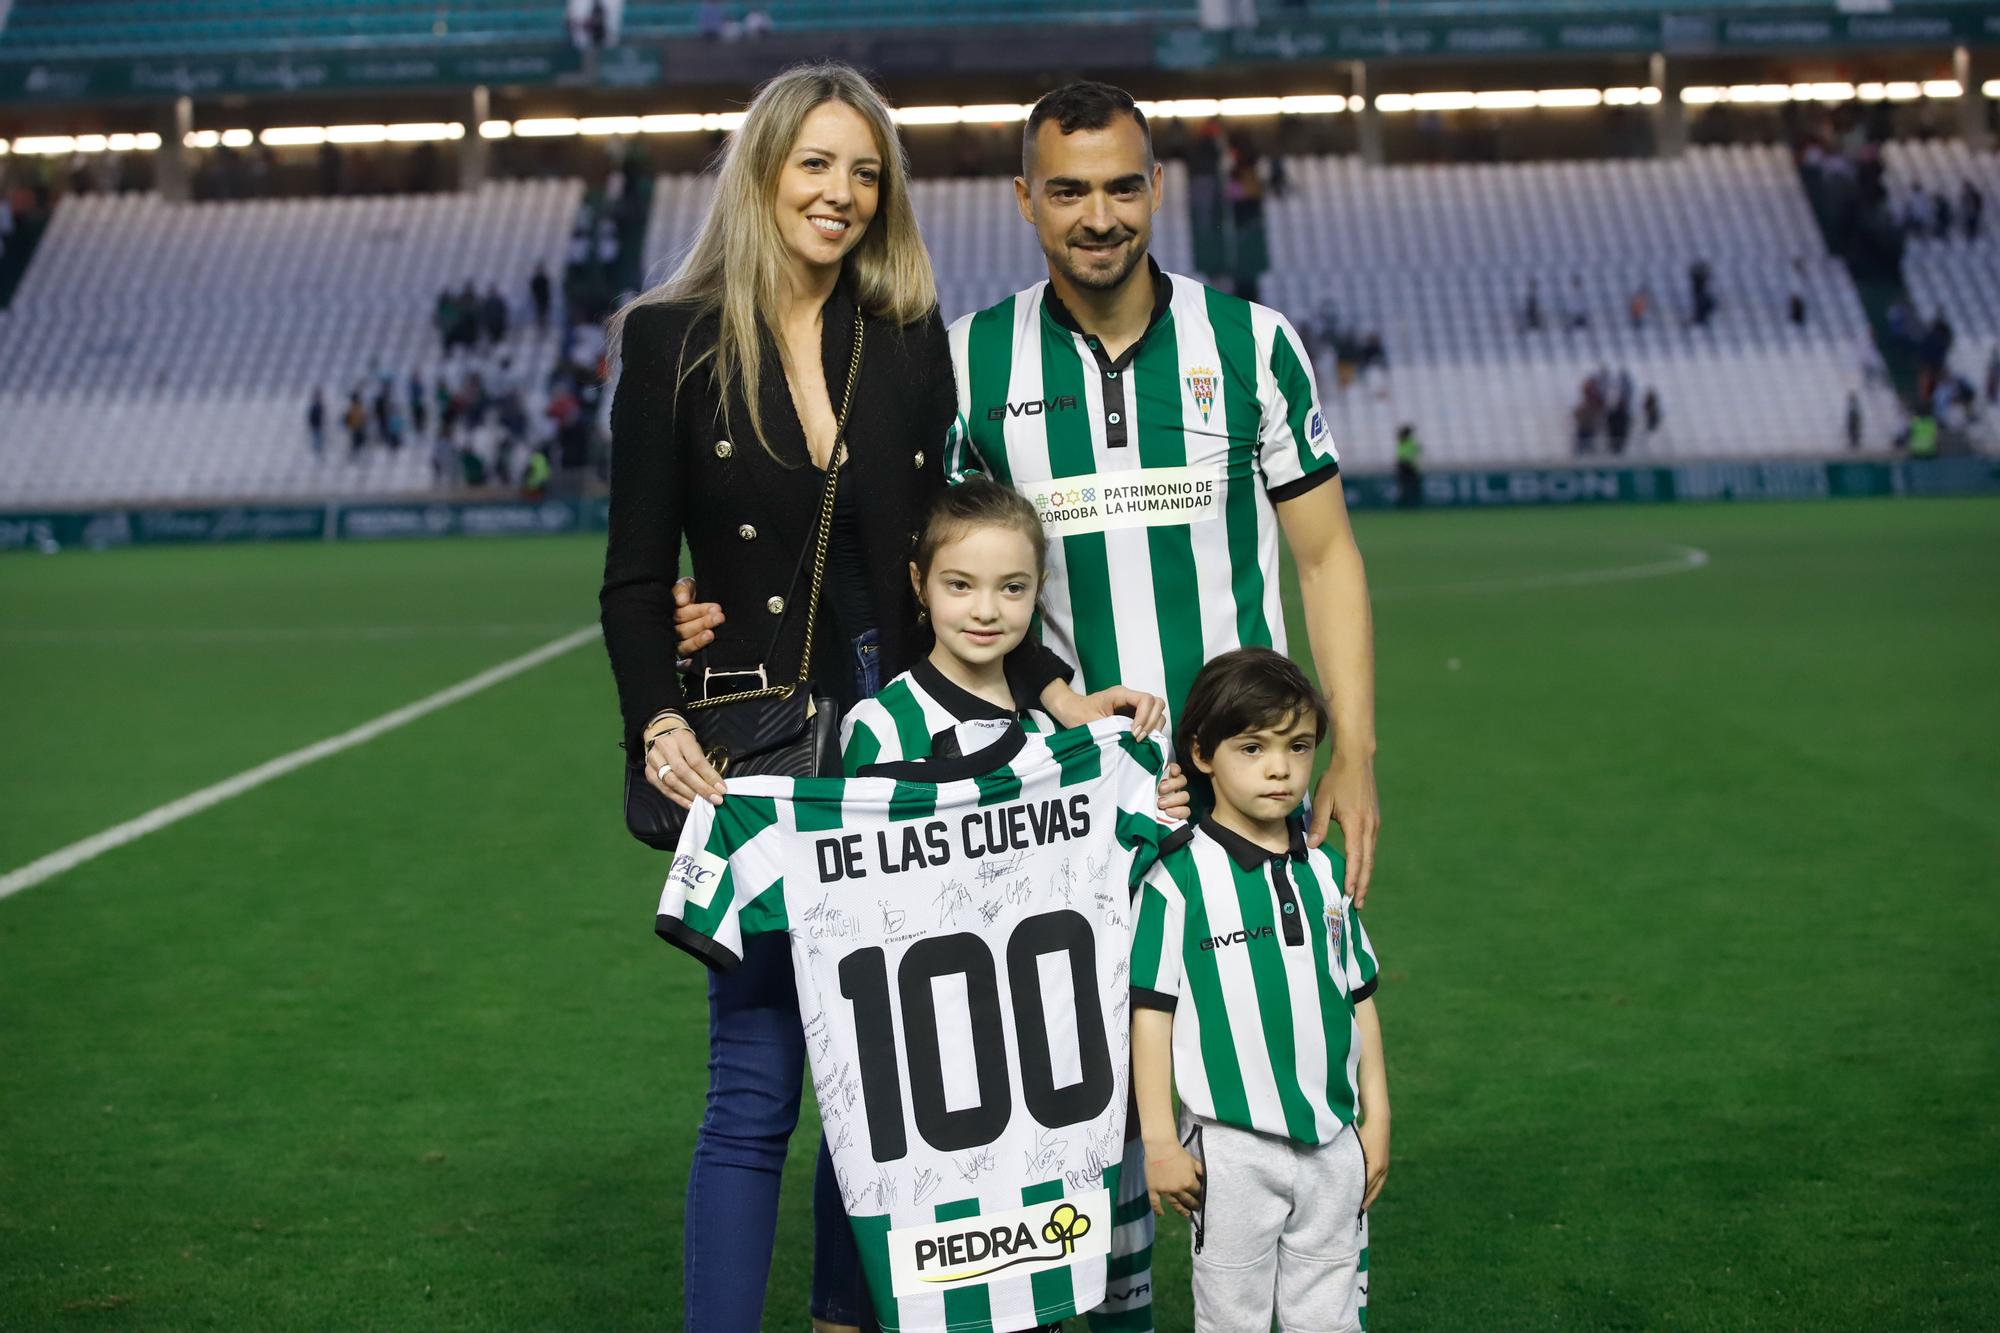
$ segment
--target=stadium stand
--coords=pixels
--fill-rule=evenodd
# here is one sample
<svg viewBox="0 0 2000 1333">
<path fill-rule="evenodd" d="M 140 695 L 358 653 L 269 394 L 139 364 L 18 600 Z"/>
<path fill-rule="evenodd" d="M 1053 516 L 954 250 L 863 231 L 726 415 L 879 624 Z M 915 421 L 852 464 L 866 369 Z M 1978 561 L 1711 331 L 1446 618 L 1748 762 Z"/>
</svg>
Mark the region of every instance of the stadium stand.
<svg viewBox="0 0 2000 1333">
<path fill-rule="evenodd" d="M 1933 231 L 1913 230 L 1907 235 L 1903 266 L 1905 282 L 1918 317 L 1927 321 L 1942 311 L 1955 333 L 1949 361 L 1951 371 L 1978 386 L 1985 382 L 1988 367 L 2000 345 L 2000 220 L 1991 214 L 2000 206 L 2000 153 L 1973 153 L 1959 140 L 1927 140 L 1884 144 L 1885 184 L 1898 217 L 1906 214 L 1914 188 L 1920 186 L 1933 197 L 1942 195 L 1955 211 L 1942 238 Z M 1981 195 L 1985 212 L 1976 235 L 1969 235 L 1961 200 L 1963 186 L 1969 182 Z"/>
<path fill-rule="evenodd" d="M 1634 431 L 1633 451 L 1726 457 L 1824 453 L 1838 448 L 1848 392 L 1860 394 L 1872 441 L 1883 444 L 1902 415 L 1889 389 L 1862 376 L 1874 344 L 1848 271 L 1828 254 L 1787 153 L 1779 147 L 1694 149 L 1678 160 L 1369 168 L 1350 158 L 1299 159 L 1290 163 L 1294 191 L 1265 210 L 1273 259 L 1263 296 L 1305 328 L 1328 303 L 1341 325 L 1380 331 L 1390 367 L 1382 392 L 1363 386 L 1327 393 L 1329 418 L 1350 457 L 1364 466 L 1386 466 L 1398 423 L 1414 421 L 1433 465 L 1561 459 L 1573 453 L 1572 409 L 1582 379 L 1601 368 L 1628 370 L 1639 389 L 1656 388 L 1666 415 L 1657 437 Z M 1698 261 L 1710 266 L 1719 306 L 1703 327 L 1690 323 L 1688 270 Z M 1545 311 L 1541 330 L 1523 331 L 1520 315 L 1532 280 Z M 1653 309 L 1640 328 L 1629 317 L 1629 298 L 1643 285 Z M 1792 325 L 1785 306 L 1794 289 L 1806 299 L 1807 322 Z M 1577 290 L 1587 326 L 1566 328 Z"/>
<path fill-rule="evenodd" d="M 266 0 L 254 5 L 235 0 L 16 0 L 0 38 L 0 56 L 34 60 L 138 56 L 186 56 L 218 53 L 418 45 L 424 46 L 563 41 L 568 37 L 563 0 Z"/>
<path fill-rule="evenodd" d="M 315 386 L 326 387 L 330 417 L 338 415 L 350 387 L 380 370 L 402 380 L 413 370 L 431 379 L 447 368 L 431 318 L 440 287 L 497 285 L 516 306 L 507 340 L 491 357 L 508 356 L 523 379 L 535 379 L 554 363 L 560 332 L 538 333 L 522 312 L 529 277 L 538 261 L 560 273 L 583 187 L 571 179 L 490 184 L 469 194 L 178 205 L 139 195 L 79 197 L 63 204 L 0 327 L 0 503 L 21 505 L 143 499 L 310 496 L 423 491 L 432 485 L 431 454 L 420 440 L 394 452 L 373 444 L 352 462 L 331 420 L 325 456 L 308 449 L 304 410 Z"/>
<path fill-rule="evenodd" d="M 1632 451 L 1708 456 L 1819 454 L 1839 449 L 1848 392 L 1860 393 L 1872 443 L 1882 444 L 1903 417 L 1888 387 L 1863 379 L 1873 340 L 1850 276 L 1827 252 L 1786 152 L 1777 148 L 1703 148 L 1678 160 L 1371 168 L 1350 157 L 1288 158 L 1291 192 L 1265 207 L 1272 263 L 1261 298 L 1285 312 L 1319 350 L 1328 418 L 1352 463 L 1386 468 L 1398 424 L 1414 421 L 1433 465 L 1555 461 L 1573 456 L 1572 408 L 1582 379 L 1602 368 L 1629 370 L 1638 391 L 1657 389 L 1666 421 L 1652 440 L 1635 428 Z M 919 180 L 914 193 L 949 319 L 1031 284 L 1044 271 L 1032 232 L 1020 221 L 1004 179 Z M 665 176 L 657 182 L 646 247 L 656 279 L 700 218 L 711 182 L 703 176 Z M 1390 371 L 1342 390 L 1330 354 L 1329 315 L 1344 328 L 1380 333 Z M 1166 268 L 1192 273 L 1183 166 L 1170 162 L 1153 252 Z M 1687 324 L 1688 268 L 1698 260 L 1710 265 L 1720 306 L 1703 328 Z M 1523 333 L 1519 311 L 1533 279 L 1548 310 L 1542 331 Z M 1588 327 L 1562 327 L 1572 277 L 1581 279 Z M 1643 284 L 1655 308 L 1643 327 L 1631 326 L 1628 299 Z M 1790 323 L 1785 303 L 1796 288 L 1807 302 L 1806 324 Z"/>
</svg>

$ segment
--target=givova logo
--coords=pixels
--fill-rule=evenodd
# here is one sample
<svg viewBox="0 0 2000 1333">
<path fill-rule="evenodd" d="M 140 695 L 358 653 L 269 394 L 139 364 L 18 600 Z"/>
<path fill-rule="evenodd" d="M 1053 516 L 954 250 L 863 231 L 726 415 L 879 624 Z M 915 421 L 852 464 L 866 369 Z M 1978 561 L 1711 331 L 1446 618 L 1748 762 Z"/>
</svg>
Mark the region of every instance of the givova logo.
<svg viewBox="0 0 2000 1333">
<path fill-rule="evenodd" d="M 898 1298 L 1039 1272 L 1108 1254 L 1112 1229 L 1111 1202 L 1108 1191 L 1101 1189 L 1004 1212 L 984 1213 L 946 1222 L 893 1229 L 887 1237 L 893 1291 Z"/>
</svg>

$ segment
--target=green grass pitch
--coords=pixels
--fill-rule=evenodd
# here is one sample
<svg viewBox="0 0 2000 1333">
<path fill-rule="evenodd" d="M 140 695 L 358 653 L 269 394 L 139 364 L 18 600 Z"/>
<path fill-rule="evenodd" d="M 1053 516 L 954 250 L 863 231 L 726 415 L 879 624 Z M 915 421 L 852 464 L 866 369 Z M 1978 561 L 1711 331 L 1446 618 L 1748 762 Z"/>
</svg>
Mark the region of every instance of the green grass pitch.
<svg viewBox="0 0 2000 1333">
<path fill-rule="evenodd" d="M 1377 595 L 1381 790 L 1387 824 L 1368 919 L 1386 966 L 1381 1000 L 1396 1111 L 1394 1170 L 1373 1222 L 1376 1329 L 1982 1329 L 2000 1324 L 2000 894 L 2000 707 L 2000 506 L 1988 500 L 1361 515 L 1357 525 Z M 579 1329 L 678 1328 L 684 1174 L 704 1096 L 706 1012 L 700 968 L 649 934 L 662 863 L 619 828 L 613 692 L 594 644 L 0 902 L 0 1329 Z M 136 550 L 0 560 L 0 690 L 5 696 L 0 873 L 197 788 L 401 706 L 595 619 L 595 540 Z M 803 1329 L 812 1137 L 800 1135 L 789 1176 L 768 1326 Z M 1189 1328 L 1185 1229 L 1165 1226 L 1156 1272 L 1162 1330 Z M 1629 578 L 1690 548 L 1710 558 L 1691 572 Z"/>
</svg>

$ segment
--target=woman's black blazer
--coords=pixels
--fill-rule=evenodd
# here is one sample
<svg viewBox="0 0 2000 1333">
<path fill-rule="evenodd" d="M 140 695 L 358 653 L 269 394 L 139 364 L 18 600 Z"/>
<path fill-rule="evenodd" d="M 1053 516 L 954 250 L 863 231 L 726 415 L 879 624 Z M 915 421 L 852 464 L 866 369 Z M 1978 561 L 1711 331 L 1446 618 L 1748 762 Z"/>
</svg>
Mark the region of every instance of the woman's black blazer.
<svg viewBox="0 0 2000 1333">
<path fill-rule="evenodd" d="M 621 373 L 610 414 L 613 443 L 608 546 L 599 606 L 628 742 L 634 746 L 647 720 L 687 699 L 677 668 L 672 593 L 685 537 L 701 599 L 720 603 L 726 618 L 700 666 L 755 668 L 782 627 L 768 666 L 772 685 L 797 680 L 805 630 L 804 611 L 782 615 L 789 601 L 806 597 L 806 576 L 790 587 L 820 506 L 824 475 L 812 466 L 774 341 L 766 331 L 759 407 L 769 452 L 753 433 L 737 387 L 725 412 L 705 363 L 683 381 L 678 366 L 714 344 L 715 318 L 692 319 L 686 307 L 658 303 L 635 310 L 625 323 Z M 907 566 L 930 500 L 947 485 L 941 453 L 957 400 L 942 318 L 935 312 L 908 327 L 865 315 L 863 360 L 847 424 L 848 455 L 838 485 L 855 498 L 880 637 L 883 680 L 910 667 L 931 645 L 919 623 Z M 823 308 L 821 349 L 826 385 L 836 408 L 848 377 L 856 311 L 850 280 L 843 278 Z M 1031 696 L 1066 669 L 1045 649 L 1025 646 L 1008 665 Z M 718 688 L 741 689 L 755 683 L 733 677 Z M 820 634 L 827 634 L 824 590 Z"/>
</svg>

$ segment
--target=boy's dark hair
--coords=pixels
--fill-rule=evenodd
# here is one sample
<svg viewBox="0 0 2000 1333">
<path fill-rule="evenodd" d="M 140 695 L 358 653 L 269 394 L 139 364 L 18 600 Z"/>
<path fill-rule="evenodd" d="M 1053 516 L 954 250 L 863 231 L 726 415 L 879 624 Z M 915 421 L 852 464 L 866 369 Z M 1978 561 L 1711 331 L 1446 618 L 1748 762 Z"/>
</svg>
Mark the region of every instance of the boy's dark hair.
<svg viewBox="0 0 2000 1333">
<path fill-rule="evenodd" d="M 1283 654 L 1264 647 L 1236 649 L 1212 659 L 1198 673 L 1181 708 L 1175 732 L 1175 749 L 1183 764 L 1191 769 L 1197 746 L 1204 759 L 1211 759 L 1221 745 L 1232 737 L 1255 730 L 1280 727 L 1308 713 L 1315 722 L 1315 743 L 1324 740 L 1330 722 L 1324 699 L 1299 666 Z"/>
<path fill-rule="evenodd" d="M 1118 115 L 1128 115 L 1136 122 L 1145 140 L 1149 162 L 1154 156 L 1148 121 L 1130 94 L 1112 85 L 1093 81 L 1078 81 L 1060 87 L 1044 95 L 1031 110 L 1024 127 L 1022 159 L 1024 177 L 1032 179 L 1034 145 L 1038 129 L 1043 123 L 1054 120 L 1063 134 L 1107 128 Z"/>
<path fill-rule="evenodd" d="M 912 557 L 920 580 L 927 579 L 937 551 L 980 527 L 1005 527 L 1017 530 L 1028 539 L 1034 551 L 1036 576 L 1040 578 L 1046 570 L 1047 537 L 1034 505 L 1012 488 L 977 475 L 943 491 L 933 503 Z"/>
</svg>

